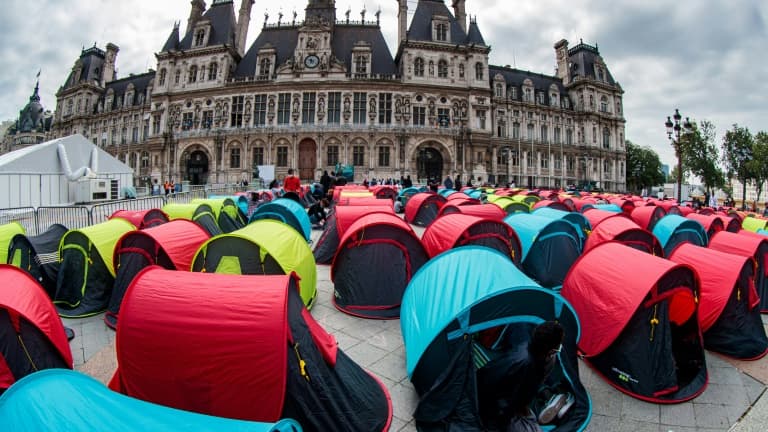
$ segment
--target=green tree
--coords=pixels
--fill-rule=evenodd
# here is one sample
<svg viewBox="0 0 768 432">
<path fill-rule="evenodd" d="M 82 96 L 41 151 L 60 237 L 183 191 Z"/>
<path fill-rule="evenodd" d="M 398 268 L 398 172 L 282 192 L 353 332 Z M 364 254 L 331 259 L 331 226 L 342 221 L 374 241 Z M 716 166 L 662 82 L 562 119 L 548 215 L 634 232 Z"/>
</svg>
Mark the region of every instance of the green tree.
<svg viewBox="0 0 768 432">
<path fill-rule="evenodd" d="M 649 147 L 641 147 L 633 143 L 629 140 L 626 140 L 627 158 L 626 173 L 627 185 L 630 191 L 639 192 L 642 188 L 662 185 L 665 179 L 658 154 Z"/>
<path fill-rule="evenodd" d="M 725 182 L 724 174 L 718 164 L 719 156 L 719 152 L 715 142 L 716 130 L 714 124 L 706 120 L 702 120 L 699 124 L 693 123 L 691 131 L 684 134 L 681 138 L 681 146 L 683 162 L 683 174 L 689 173 L 700 178 L 704 184 L 706 190 L 708 194 L 712 194 L 716 188 L 722 187 Z"/>
<path fill-rule="evenodd" d="M 735 123 L 732 130 L 727 131 L 723 139 L 722 147 L 723 153 L 722 157 L 727 172 L 728 178 L 736 178 L 742 183 L 743 187 L 742 203 L 746 206 L 746 186 L 750 180 L 754 177 L 750 169 L 752 164 L 750 162 L 754 157 L 753 149 L 754 137 L 746 127 L 740 127 Z"/>
<path fill-rule="evenodd" d="M 753 159 L 748 162 L 749 167 L 756 185 L 756 191 L 757 195 L 756 199 L 759 203 L 763 189 L 763 185 L 766 180 L 768 180 L 768 133 L 763 131 L 756 134 L 754 138 L 753 149 Z"/>
</svg>

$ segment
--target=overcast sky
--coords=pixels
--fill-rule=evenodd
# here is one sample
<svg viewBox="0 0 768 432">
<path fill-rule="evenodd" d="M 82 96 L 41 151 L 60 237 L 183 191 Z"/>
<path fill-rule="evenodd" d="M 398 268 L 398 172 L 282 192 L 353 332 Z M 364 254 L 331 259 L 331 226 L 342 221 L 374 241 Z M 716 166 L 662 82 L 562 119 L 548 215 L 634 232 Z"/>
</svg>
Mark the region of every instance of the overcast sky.
<svg viewBox="0 0 768 432">
<path fill-rule="evenodd" d="M 596 44 L 613 75 L 623 87 L 627 138 L 637 144 L 651 146 L 659 153 L 664 163 L 673 164 L 674 153 L 666 138 L 664 122 L 677 106 L 684 115 L 697 120 L 706 119 L 716 123 L 718 145 L 733 122 L 748 127 L 751 131 L 768 130 L 765 99 L 768 95 L 768 0 L 700 0 L 679 2 L 656 0 L 467 0 L 467 12 L 476 17 L 486 42 L 492 47 L 491 63 L 554 75 L 555 57 L 553 43 L 565 37 L 573 47 L 581 38 L 585 43 Z M 154 55 L 162 46 L 176 21 L 182 21 L 182 31 L 189 13 L 189 0 L 68 0 L 3 0 L 3 12 L 0 16 L 0 120 L 15 119 L 31 95 L 38 69 L 43 70 L 40 79 L 42 104 L 48 109 L 55 109 L 55 93 L 63 83 L 83 47 L 97 46 L 103 49 L 109 41 L 121 47 L 117 62 L 119 77 L 156 67 Z M 368 20 L 380 6 L 382 29 L 393 54 L 397 51 L 396 0 L 364 1 L 337 0 L 338 18 L 350 7 L 353 19 L 359 19 L 364 4 Z M 283 0 L 279 2 L 255 1 L 249 33 L 249 44 L 257 37 L 267 11 L 273 24 L 280 9 L 284 14 L 283 22 L 290 21 L 294 9 L 302 16 L 307 0 Z M 416 0 L 408 0 L 411 15 L 416 6 Z"/>
</svg>

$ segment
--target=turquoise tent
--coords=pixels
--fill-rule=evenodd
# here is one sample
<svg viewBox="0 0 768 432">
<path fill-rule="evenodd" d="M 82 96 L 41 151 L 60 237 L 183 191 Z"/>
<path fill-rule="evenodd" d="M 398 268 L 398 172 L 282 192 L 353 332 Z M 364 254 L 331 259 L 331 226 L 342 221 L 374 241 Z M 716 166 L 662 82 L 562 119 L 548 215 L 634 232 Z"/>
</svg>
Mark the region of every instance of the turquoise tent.
<svg viewBox="0 0 768 432">
<path fill-rule="evenodd" d="M 561 286 L 570 268 L 580 255 L 582 251 L 582 240 L 577 227 L 570 222 L 563 219 L 555 219 L 524 213 L 516 213 L 505 217 L 504 222 L 510 225 L 518 235 L 522 248 L 522 268 L 525 273 L 544 287 L 551 288 Z"/>
<path fill-rule="evenodd" d="M 664 256 L 670 256 L 671 252 L 680 244 L 684 242 L 689 242 L 697 246 L 707 247 L 709 240 L 705 229 L 702 224 L 697 221 L 683 217 L 678 215 L 668 214 L 657 222 L 653 229 L 653 233 L 658 239 L 664 250 Z"/>
<path fill-rule="evenodd" d="M 311 231 L 311 223 L 306 210 L 298 203 L 291 199 L 281 198 L 259 206 L 254 213 L 250 216 L 249 224 L 259 220 L 268 219 L 282 222 L 292 227 L 304 237 L 306 241 L 310 241 Z"/>
<path fill-rule="evenodd" d="M 533 327 L 545 321 L 558 320 L 565 329 L 565 338 L 554 369 L 545 383 L 548 387 L 565 389 L 575 396 L 576 402 L 566 415 L 547 427 L 548 431 L 582 431 L 591 419 L 591 401 L 579 378 L 577 354 L 577 344 L 580 338 L 580 323 L 573 309 L 565 299 L 553 291 L 543 288 L 521 272 L 509 258 L 495 250 L 478 246 L 465 246 L 448 251 L 429 261 L 411 280 L 403 297 L 400 316 L 406 356 L 406 371 L 420 397 L 418 407 L 414 415 L 417 425 L 425 430 L 482 430 L 476 426 L 478 399 L 483 400 L 476 387 L 475 377 L 492 371 L 501 363 L 492 360 L 528 342 Z M 482 335 L 499 330 L 505 342 L 488 347 L 482 340 Z M 436 424 L 443 427 L 432 429 Z"/>
<path fill-rule="evenodd" d="M 128 397 L 112 391 L 96 380 L 80 373 L 63 369 L 47 369 L 28 376 L 16 383 L 0 397 L 0 415 L 4 430 L 18 432 L 35 432 L 39 431 L 60 432 L 118 431 L 129 432 L 170 432 L 174 431 L 195 432 L 223 431 L 234 432 L 301 432 L 302 428 L 293 420 L 281 420 L 276 423 L 262 423 L 220 418 L 174 409 Z"/>
<path fill-rule="evenodd" d="M 533 211 L 532 214 L 553 219 L 562 219 L 568 221 L 576 227 L 582 242 L 582 250 L 587 238 L 591 232 L 591 226 L 588 219 L 583 214 L 576 212 L 568 212 L 547 207 L 542 207 Z"/>
</svg>

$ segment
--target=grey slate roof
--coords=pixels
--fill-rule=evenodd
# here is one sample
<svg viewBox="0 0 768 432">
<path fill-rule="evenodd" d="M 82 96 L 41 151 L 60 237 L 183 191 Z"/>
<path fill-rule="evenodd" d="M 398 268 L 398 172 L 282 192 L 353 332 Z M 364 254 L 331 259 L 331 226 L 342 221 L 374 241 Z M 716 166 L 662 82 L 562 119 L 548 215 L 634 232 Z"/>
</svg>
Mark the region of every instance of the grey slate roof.
<svg viewBox="0 0 768 432">
<path fill-rule="evenodd" d="M 0 156 L 0 173 L 65 174 L 58 156 L 58 144 L 62 143 L 65 147 L 70 166 L 73 171 L 84 166 L 90 166 L 90 158 L 92 150 L 96 148 L 98 152 L 98 169 L 97 174 L 132 174 L 134 170 L 95 145 L 80 134 L 66 137 L 49 141 L 17 150 Z"/>
<path fill-rule="evenodd" d="M 572 77 L 581 76 L 596 79 L 594 66 L 598 57 L 600 57 L 597 47 L 581 43 L 569 49 L 569 60 L 571 64 L 571 68 L 570 72 Z M 604 69 L 605 75 L 604 80 L 614 86 L 616 83 L 606 66 Z"/>
<path fill-rule="evenodd" d="M 472 44 L 473 43 L 477 45 L 486 46 L 486 44 L 477 24 L 476 21 L 471 21 L 469 25 L 467 44 Z"/>
<path fill-rule="evenodd" d="M 357 41 L 365 41 L 371 45 L 372 57 L 371 74 L 396 74 L 396 67 L 388 46 L 379 27 L 370 25 L 364 26 L 360 25 L 336 23 L 334 27 L 332 42 L 332 51 L 334 56 L 351 70 L 351 64 L 352 48 Z M 258 67 L 257 62 L 258 52 L 268 43 L 276 50 L 277 56 L 276 62 L 279 67 L 292 57 L 298 41 L 298 26 L 264 28 L 237 67 L 234 77 L 243 77 L 254 76 Z"/>
<path fill-rule="evenodd" d="M 503 76 L 508 88 L 513 87 L 517 88 L 517 96 L 515 100 L 522 100 L 522 88 L 523 82 L 527 79 L 531 79 L 536 93 L 545 92 L 545 99 L 549 104 L 549 89 L 552 84 L 556 85 L 562 98 L 568 94 L 560 78 L 517 69 L 497 66 L 489 66 L 489 76 L 492 89 L 494 82 L 494 78 L 498 73 Z"/>
<path fill-rule="evenodd" d="M 166 52 L 170 51 L 177 50 L 180 41 L 179 40 L 180 37 L 179 32 L 179 27 L 176 24 L 160 52 Z"/>
<path fill-rule="evenodd" d="M 213 3 L 210 8 L 203 14 L 202 20 L 209 20 L 211 23 L 211 33 L 209 36 L 207 46 L 213 46 L 227 44 L 234 44 L 234 38 L 236 26 L 236 21 L 234 7 L 234 3 L 231 1 Z M 186 34 L 179 44 L 179 49 L 184 50 L 191 49 L 192 47 L 194 36 L 192 29 L 186 29 Z"/>
<path fill-rule="evenodd" d="M 123 100 L 128 87 L 131 82 L 134 86 L 134 98 L 129 105 L 136 105 L 138 101 L 138 95 L 143 93 L 146 97 L 146 92 L 147 88 L 154 78 L 156 73 L 152 71 L 143 74 L 130 76 L 129 77 L 107 83 L 104 92 L 100 98 L 100 102 L 103 102 L 109 89 L 114 90 L 114 97 L 112 102 L 113 106 L 111 107 L 104 107 L 105 110 L 116 108 L 118 98 Z"/>
<path fill-rule="evenodd" d="M 93 47 L 82 51 L 79 60 L 82 65 L 82 72 L 79 78 L 76 82 L 74 72 L 71 71 L 65 82 L 63 89 L 71 88 L 81 83 L 97 81 L 100 81 L 103 73 L 103 67 L 105 59 L 105 52 L 95 46 Z"/>
<path fill-rule="evenodd" d="M 435 15 L 445 16 L 449 18 L 450 26 L 450 42 L 454 44 L 462 44 L 466 43 L 468 39 L 467 35 L 462 29 L 458 22 L 442 0 L 419 0 L 416 10 L 412 19 L 410 27 L 408 31 L 408 39 L 414 41 L 432 41 L 432 17 Z"/>
</svg>

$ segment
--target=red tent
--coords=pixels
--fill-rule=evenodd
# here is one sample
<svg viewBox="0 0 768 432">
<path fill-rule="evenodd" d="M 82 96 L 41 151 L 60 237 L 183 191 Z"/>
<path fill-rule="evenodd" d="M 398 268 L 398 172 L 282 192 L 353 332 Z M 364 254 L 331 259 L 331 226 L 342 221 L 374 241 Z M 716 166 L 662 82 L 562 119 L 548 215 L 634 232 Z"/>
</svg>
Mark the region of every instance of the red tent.
<svg viewBox="0 0 768 432">
<path fill-rule="evenodd" d="M 699 320 L 704 339 L 705 348 L 736 358 L 755 360 L 764 356 L 768 347 L 768 342 L 758 306 L 760 301 L 754 283 L 754 272 L 753 261 L 748 257 L 721 252 L 688 243 L 684 243 L 674 249 L 669 258 L 672 262 L 689 265 L 697 270 L 701 281 L 699 307 Z"/>
<path fill-rule="evenodd" d="M 385 387 L 348 358 L 338 347 L 334 338 L 320 327 L 302 304 L 295 276 L 254 276 L 176 272 L 153 267 L 142 271 L 134 280 L 125 299 L 117 332 L 117 357 L 119 366 L 110 383 L 111 389 L 135 398 L 171 407 L 215 416 L 272 423 L 284 416 L 292 417 L 309 430 L 386 431 L 391 419 L 391 404 Z"/>
<path fill-rule="evenodd" d="M 564 203 L 557 201 L 549 199 L 543 199 L 533 204 L 532 209 L 533 210 L 543 207 L 547 207 L 563 211 L 571 211 L 571 209 Z"/>
<path fill-rule="evenodd" d="M 124 219 L 133 224 L 139 230 L 156 226 L 168 222 L 169 218 L 161 209 L 150 209 L 148 210 L 135 211 L 123 210 L 116 210 L 108 219 L 119 218 Z"/>
<path fill-rule="evenodd" d="M 644 229 L 652 232 L 656 223 L 666 215 L 666 211 L 662 207 L 654 206 L 645 206 L 641 207 L 638 207 L 633 210 L 630 216 L 634 222 Z"/>
<path fill-rule="evenodd" d="M 370 188 L 370 191 L 374 193 L 375 197 L 379 199 L 389 199 L 393 201 L 398 197 L 398 193 L 393 187 L 386 185 L 379 185 Z"/>
<path fill-rule="evenodd" d="M 113 265 L 116 270 L 115 282 L 104 321 L 111 328 L 116 328 L 120 309 L 123 298 L 132 280 L 141 270 L 152 265 L 159 265 L 169 270 L 190 271 L 195 254 L 202 244 L 210 238 L 208 232 L 196 223 L 181 218 L 162 225 L 137 231 L 131 231 L 118 240 L 113 257 Z"/>
<path fill-rule="evenodd" d="M 452 214 L 462 214 L 469 215 L 501 221 L 507 216 L 506 212 L 498 206 L 493 204 L 469 205 L 458 204 L 454 201 L 444 204 L 439 213 L 439 218 L 445 215 Z"/>
<path fill-rule="evenodd" d="M 573 266 L 564 282 L 561 293 L 575 309 L 582 325 L 582 336 L 578 346 L 588 364 L 613 386 L 630 395 L 649 402 L 674 403 L 692 399 L 704 391 L 707 381 L 707 371 L 698 320 L 696 298 L 699 282 L 695 270 L 614 242 L 607 242 L 582 255 Z"/>
<path fill-rule="evenodd" d="M 733 233 L 726 231 L 720 231 L 710 238 L 709 247 L 719 251 L 749 257 L 755 260 L 756 266 L 755 283 L 757 292 L 760 298 L 760 308 L 763 313 L 768 312 L 768 237 L 759 235 L 754 236 L 745 234 L 746 230 L 743 230 L 738 233 Z"/>
<path fill-rule="evenodd" d="M 434 221 L 437 217 L 441 208 L 447 200 L 440 195 L 432 193 L 417 193 L 408 200 L 405 207 L 405 220 L 409 223 L 425 227 Z"/>
<path fill-rule="evenodd" d="M 384 213 L 393 215 L 395 214 L 392 206 L 340 206 L 337 205 L 334 210 L 328 217 L 324 230 L 317 242 L 313 252 L 317 264 L 331 264 L 336 253 L 340 240 L 349 227 L 356 221 L 366 215 L 373 213 Z"/>
<path fill-rule="evenodd" d="M 688 218 L 697 221 L 702 224 L 709 237 L 711 237 L 716 233 L 724 230 L 724 221 L 719 217 L 713 215 L 709 216 L 696 213 L 691 213 L 685 216 Z"/>
<path fill-rule="evenodd" d="M 463 214 L 449 214 L 439 218 L 425 230 L 421 240 L 430 258 L 434 257 L 450 249 L 461 246 L 474 245 L 485 246 L 497 250 L 509 258 L 519 267 L 521 256 L 521 247 L 519 238 L 511 226 L 500 220 Z"/>
<path fill-rule="evenodd" d="M 636 207 L 635 202 L 629 199 L 621 198 L 615 198 L 608 201 L 612 204 L 614 204 L 620 207 L 626 216 L 630 216 L 632 212 Z"/>
<path fill-rule="evenodd" d="M 611 217 L 602 221 L 591 233 L 587 239 L 584 249 L 584 254 L 598 245 L 610 241 L 616 241 L 638 250 L 657 256 L 664 257 L 663 249 L 658 239 L 650 232 L 641 228 L 630 219 L 623 217 Z M 586 213 L 590 213 L 596 210 L 591 210 Z"/>
<path fill-rule="evenodd" d="M 38 370 L 53 368 L 73 368 L 73 359 L 62 322 L 45 290 L 26 272 L 12 265 L 0 264 L 0 349 L 0 394 L 20 379 Z"/>
<path fill-rule="evenodd" d="M 389 207 L 393 207 L 393 202 L 385 199 L 380 199 L 372 197 L 342 197 L 336 201 L 336 206 L 368 206 Z"/>
<path fill-rule="evenodd" d="M 409 225 L 398 216 L 380 213 L 371 213 L 357 220 L 345 231 L 333 260 L 331 270 L 331 279 L 334 283 L 334 305 L 343 312 L 362 317 L 384 319 L 397 319 L 399 315 L 402 296 L 413 275 L 427 262 L 429 258 L 421 242 Z"/>
<path fill-rule="evenodd" d="M 479 199 L 473 198 L 463 193 L 454 193 L 446 196 L 446 202 L 449 202 L 454 205 L 472 205 L 476 204 L 478 205 L 482 203 Z"/>
<path fill-rule="evenodd" d="M 625 214 L 622 212 L 614 212 L 592 208 L 591 208 L 583 212 L 583 214 L 587 219 L 590 223 L 593 230 L 603 221 L 610 218 L 619 217 L 624 217 Z"/>
</svg>

